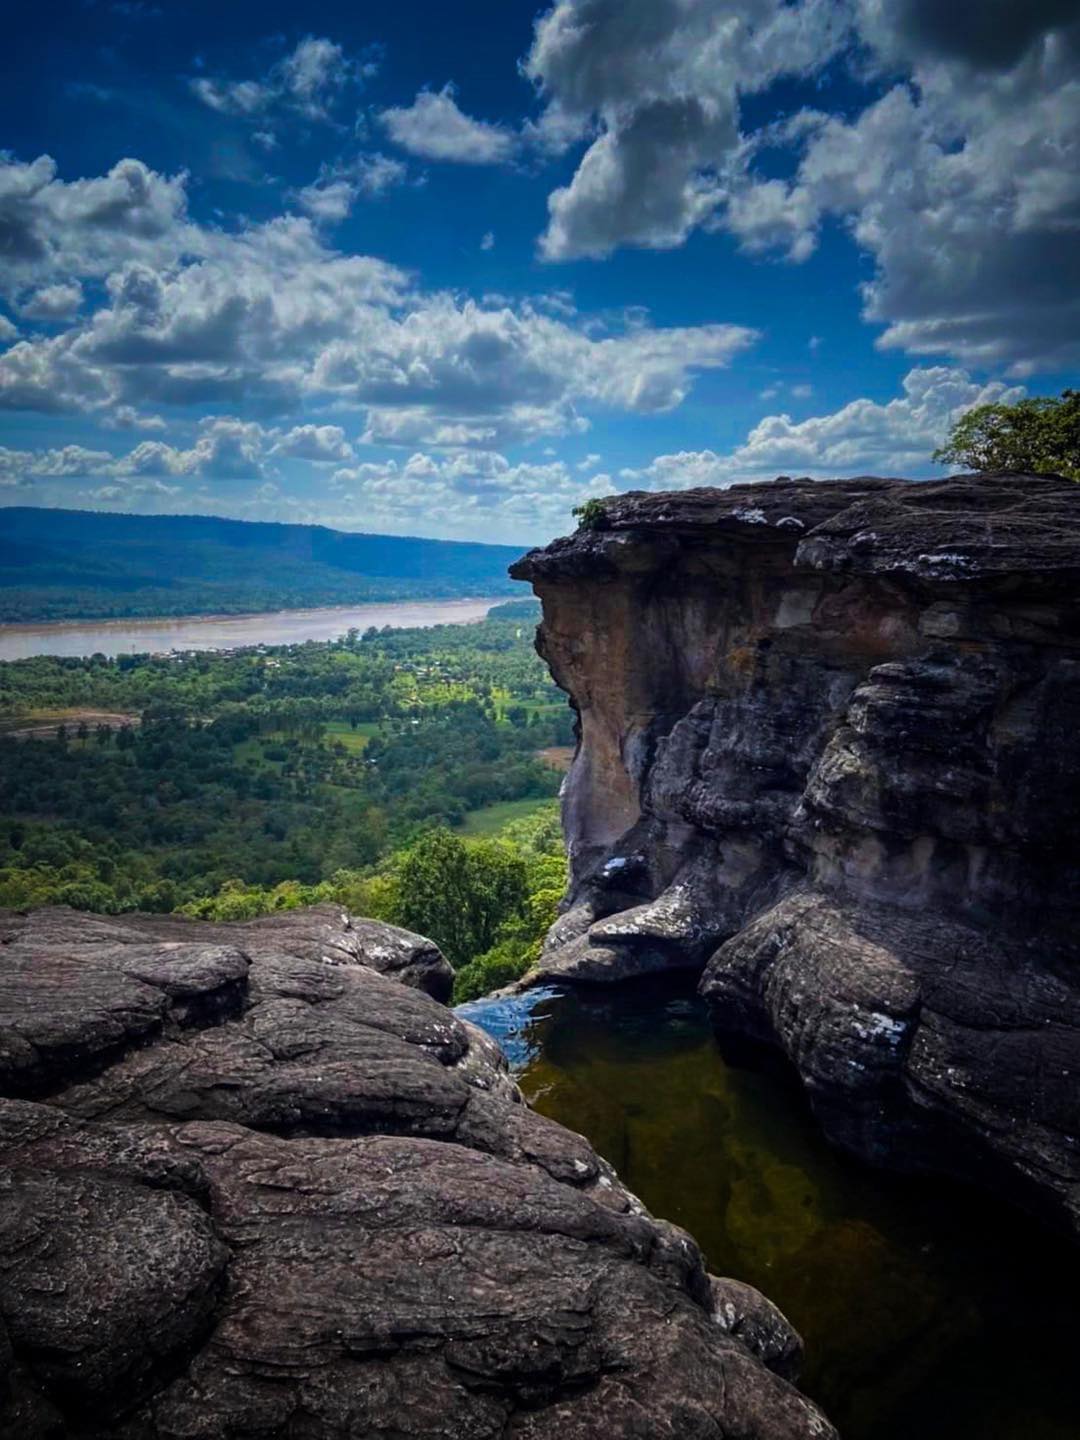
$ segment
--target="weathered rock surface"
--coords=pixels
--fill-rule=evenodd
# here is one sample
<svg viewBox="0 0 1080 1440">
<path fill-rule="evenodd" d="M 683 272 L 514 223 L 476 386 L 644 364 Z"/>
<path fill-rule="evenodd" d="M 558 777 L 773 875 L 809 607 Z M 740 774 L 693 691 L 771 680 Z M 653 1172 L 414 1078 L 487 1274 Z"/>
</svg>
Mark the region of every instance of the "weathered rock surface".
<svg viewBox="0 0 1080 1440">
<path fill-rule="evenodd" d="M 443 989 L 446 964 L 430 942 L 323 907 L 246 924 L 211 925 L 143 915 L 110 920 L 59 909 L 0 917 L 0 1179 L 0 1432 L 25 1439 L 166 1440 L 377 1437 L 687 1437 L 780 1440 L 833 1435 L 830 1425 L 789 1383 L 799 1340 L 758 1292 L 708 1276 L 691 1237 L 648 1214 L 583 1140 L 526 1108 L 496 1045 L 418 988 Z"/>
<path fill-rule="evenodd" d="M 526 555 L 513 569 L 544 601 L 538 645 L 580 716 L 580 740 L 562 802 L 574 873 L 570 901 L 530 982 L 559 978 L 601 982 L 674 966 L 699 968 L 716 1021 L 778 1042 L 797 1065 L 828 1134 L 876 1162 L 986 1178 L 1067 1225 L 1080 1224 L 1080 612 L 1080 485 L 1054 476 L 969 476 L 923 485 L 899 480 L 793 481 L 666 494 L 628 494 L 606 502 L 600 524 Z"/>
</svg>

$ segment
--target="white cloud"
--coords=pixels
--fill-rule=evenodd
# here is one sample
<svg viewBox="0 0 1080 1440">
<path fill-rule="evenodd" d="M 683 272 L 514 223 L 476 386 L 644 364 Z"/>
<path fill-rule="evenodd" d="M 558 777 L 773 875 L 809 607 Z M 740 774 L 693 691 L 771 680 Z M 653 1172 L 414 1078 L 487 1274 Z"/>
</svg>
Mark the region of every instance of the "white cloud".
<svg viewBox="0 0 1080 1440">
<path fill-rule="evenodd" d="M 441 534 L 475 535 L 482 523 L 485 536 L 527 542 L 530 538 L 555 533 L 568 527 L 572 507 L 585 501 L 596 489 L 573 474 L 564 462 L 514 464 L 498 451 L 474 451 L 439 458 L 417 451 L 404 462 L 371 463 L 339 469 L 332 481 L 338 496 L 337 523 L 362 524 L 369 528 L 408 533 L 429 532 L 437 515 Z"/>
<path fill-rule="evenodd" d="M 353 447 L 346 439 L 344 430 L 340 426 L 328 425 L 305 424 L 293 428 L 275 442 L 271 454 L 307 460 L 317 464 L 342 464 L 352 459 L 354 452 Z"/>
<path fill-rule="evenodd" d="M 17 326 L 6 316 L 0 313 L 0 344 L 7 344 L 13 341 L 18 337 L 19 333 Z"/>
<path fill-rule="evenodd" d="M 0 486 L 14 492 L 33 484 L 38 494 L 52 482 L 51 503 L 71 504 L 80 500 L 202 512 L 212 510 L 259 519 L 290 519 L 395 533 L 430 533 L 534 543 L 568 528 L 571 509 L 593 495 L 631 488 L 658 490 L 727 485 L 789 473 L 823 477 L 865 474 L 925 476 L 938 472 L 929 459 L 954 419 L 973 404 L 1021 398 L 1024 390 L 999 383 L 980 384 L 959 368 L 916 367 L 904 378 L 901 394 L 884 403 L 860 398 L 832 412 L 797 421 L 782 412 L 764 418 L 732 451 L 692 450 L 660 455 L 643 467 L 622 469 L 616 477 L 597 469 L 602 457 L 592 453 L 573 465 L 548 450 L 541 461 L 512 459 L 489 444 L 463 448 L 417 448 L 397 459 L 363 459 L 340 426 L 308 423 L 285 430 L 230 416 L 203 421 L 188 445 L 147 439 L 122 456 L 76 446 L 35 452 L 0 449 Z M 300 495 L 288 491 L 288 466 L 309 463 L 312 480 Z M 81 481 L 94 481 L 96 490 L 72 490 Z"/>
<path fill-rule="evenodd" d="M 405 182 L 408 175 L 408 170 L 406 165 L 379 152 L 374 152 L 358 158 L 351 167 L 355 182 L 362 193 L 371 196 L 377 196 L 394 187 Z"/>
<path fill-rule="evenodd" d="M 161 416 L 141 414 L 130 405 L 120 405 L 110 414 L 106 413 L 101 419 L 101 424 L 106 428 L 121 430 L 164 431 L 168 426 Z"/>
<path fill-rule="evenodd" d="M 206 418 L 198 424 L 193 442 L 187 446 L 156 439 L 144 440 L 120 455 L 76 445 L 37 451 L 0 448 L 0 483 L 7 485 L 35 480 L 105 478 L 129 489 L 151 479 L 179 481 L 261 482 L 269 483 L 278 459 L 301 460 L 318 467 L 340 466 L 352 460 L 355 452 L 340 426 L 305 424 L 286 430 L 268 429 L 255 422 L 232 416 Z M 165 427 L 158 417 L 139 415 L 121 406 L 108 419 L 108 429 L 158 430 Z M 170 488 L 170 494 L 184 493 L 186 485 Z"/>
<path fill-rule="evenodd" d="M 315 221 L 335 223 L 345 219 L 360 196 L 378 197 L 394 186 L 404 183 L 408 174 L 406 165 L 377 152 L 359 157 L 349 164 L 322 165 L 317 180 L 295 192 L 295 200 Z"/>
<path fill-rule="evenodd" d="M 81 181 L 75 198 L 47 159 L 32 168 L 0 163 L 0 193 L 7 182 L 11 224 L 35 236 L 37 260 L 24 263 L 17 301 L 46 285 L 105 279 L 106 300 L 59 334 L 27 338 L 0 354 L 0 407 L 113 414 L 121 406 L 137 411 L 194 405 L 246 406 L 265 420 L 310 406 L 333 405 L 366 412 L 368 438 L 404 444 L 483 445 L 584 429 L 589 407 L 648 413 L 669 410 L 683 401 L 697 373 L 727 365 L 757 337 L 746 327 L 716 324 L 659 330 L 642 311 L 629 311 L 618 326 L 579 315 L 564 294 L 525 303 L 424 292 L 407 273 L 372 257 L 341 254 L 329 246 L 308 217 L 288 216 L 232 233 L 192 223 L 186 215 L 184 178 L 166 180 L 132 160 L 101 182 Z M 331 208 L 336 198 L 328 183 L 320 188 Z"/>
<path fill-rule="evenodd" d="M 723 487 L 745 479 L 772 477 L 779 473 L 811 474 L 818 478 L 871 473 L 916 477 L 933 473 L 932 452 L 945 440 L 950 424 L 971 406 L 999 401 L 1010 404 L 1024 395 L 1024 389 L 996 382 L 980 384 L 961 369 L 939 366 L 912 369 L 903 379 L 902 395 L 884 404 L 860 398 L 833 412 L 797 422 L 784 413 L 764 417 L 750 432 L 745 442 L 726 455 L 707 450 L 661 455 L 643 469 L 622 471 L 621 477 L 626 483 L 659 490 L 706 485 Z"/>
<path fill-rule="evenodd" d="M 456 104 L 454 87 L 448 83 L 440 92 L 420 91 L 410 107 L 392 107 L 381 111 L 380 119 L 394 142 L 414 155 L 432 160 L 474 165 L 502 164 L 510 160 L 516 151 L 517 141 L 513 133 L 502 126 L 474 119 L 464 113 Z"/>
<path fill-rule="evenodd" d="M 73 476 L 86 476 L 106 473 L 113 462 L 112 454 L 102 451 L 93 451 L 78 445 L 34 451 L 14 450 L 0 446 L 0 484 L 10 485 L 19 481 L 40 478 L 65 478 Z"/>
<path fill-rule="evenodd" d="M 945 5 L 933 0 L 725 0 L 559 0 L 539 21 L 525 67 L 549 105 L 537 127 L 552 146 L 589 141 L 570 183 L 553 191 L 540 251 L 550 260 L 604 256 L 621 244 L 660 248 L 681 245 L 695 227 L 730 229 L 750 254 L 778 251 L 795 263 L 808 258 L 828 217 L 840 219 L 877 268 L 863 290 L 865 318 L 884 327 L 881 345 L 983 365 L 1013 364 L 1017 371 L 1069 368 L 1080 358 L 1080 23 L 1075 0 L 1041 0 L 1026 6 Z M 744 100 L 784 76 L 813 77 L 846 50 L 851 67 L 880 93 L 858 112 L 804 111 L 753 131 L 744 130 Z M 789 180 L 761 177 L 756 160 L 770 147 L 786 151 L 795 171 Z"/>
<path fill-rule="evenodd" d="M 698 371 L 724 367 L 756 338 L 744 327 L 720 325 L 664 329 L 646 326 L 601 338 L 525 306 L 489 308 L 441 294 L 423 299 L 401 317 L 373 314 L 351 339 L 331 342 L 317 359 L 312 382 L 314 389 L 369 408 L 367 439 L 406 443 L 444 444 L 443 427 L 456 424 L 491 431 L 501 440 L 577 431 L 585 424 L 578 407 L 587 403 L 643 413 L 666 411 L 681 403 Z"/>
<path fill-rule="evenodd" d="M 199 232 L 186 221 L 186 175 L 164 177 L 134 158 L 121 160 L 106 175 L 67 182 L 57 179 L 55 162 L 47 155 L 25 164 L 0 153 L 0 250 L 5 256 L 0 292 L 16 296 L 28 285 L 71 283 L 78 277 L 102 277 L 122 259 L 140 259 L 158 263 L 172 259 L 201 240 Z"/>
<path fill-rule="evenodd" d="M 199 435 L 193 447 L 184 449 L 159 441 L 144 441 L 126 456 L 114 461 L 108 472 L 118 477 L 198 477 L 220 480 L 248 480 L 263 476 L 265 433 L 257 423 L 244 421 L 234 417 L 223 417 L 201 422 Z"/>
<path fill-rule="evenodd" d="M 317 221 L 332 223 L 345 219 L 350 212 L 357 195 L 356 187 L 344 179 L 316 181 L 296 192 L 296 199 L 300 206 Z"/>
<path fill-rule="evenodd" d="M 283 105 L 298 110 L 309 120 L 324 120 L 348 81 L 360 78 L 361 70 L 346 59 L 342 47 L 326 38 L 309 36 L 258 80 L 232 80 L 198 76 L 190 81 L 191 90 L 207 106 L 221 113 L 250 118 L 258 117 L 275 107 Z M 273 149 L 277 142 L 272 132 L 263 129 L 254 137 L 267 149 Z"/>
<path fill-rule="evenodd" d="M 280 71 L 284 87 L 309 115 L 322 116 L 329 98 L 345 83 L 348 69 L 341 46 L 326 39 L 309 36 L 299 43 L 295 50 L 281 62 Z"/>
<path fill-rule="evenodd" d="M 572 141 L 582 135 L 594 136 L 569 185 L 549 197 L 550 220 L 540 248 L 550 260 L 606 255 L 623 243 L 662 249 L 681 244 L 692 229 L 708 220 L 727 196 L 744 163 L 738 104 L 740 93 L 759 90 L 781 75 L 810 73 L 839 50 L 847 34 L 846 6 L 833 0 L 802 0 L 791 6 L 780 0 L 649 0 L 630 6 L 619 0 L 560 0 L 536 24 L 535 40 L 523 67 L 550 104 L 548 132 Z"/>
<path fill-rule="evenodd" d="M 480 247 L 482 251 L 489 251 L 493 249 L 495 245 L 495 233 L 489 230 L 483 236 L 480 243 Z"/>
<path fill-rule="evenodd" d="M 268 86 L 253 81 L 231 82 L 212 79 L 208 77 L 196 77 L 191 82 L 191 87 L 196 96 L 211 109 L 228 114 L 254 115 L 268 107 L 276 96 Z"/>
<path fill-rule="evenodd" d="M 33 292 L 19 304 L 19 313 L 26 318 L 45 321 L 59 321 L 71 319 L 80 310 L 83 300 L 82 286 L 76 281 L 44 286 Z"/>
</svg>

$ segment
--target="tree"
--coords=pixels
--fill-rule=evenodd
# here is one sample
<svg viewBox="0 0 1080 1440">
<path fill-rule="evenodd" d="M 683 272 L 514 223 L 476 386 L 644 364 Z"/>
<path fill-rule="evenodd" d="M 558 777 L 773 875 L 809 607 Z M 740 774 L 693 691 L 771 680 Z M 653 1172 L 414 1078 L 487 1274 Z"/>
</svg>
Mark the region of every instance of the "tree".
<svg viewBox="0 0 1080 1440">
<path fill-rule="evenodd" d="M 1080 391 L 1067 389 L 1058 397 L 1031 397 L 1012 404 L 990 404 L 974 407 L 954 422 L 946 443 L 933 453 L 936 462 L 960 465 L 977 472 L 1003 471 L 1058 474 L 1080 481 Z"/>
<path fill-rule="evenodd" d="M 495 841 L 465 842 L 443 827 L 422 836 L 406 854 L 399 873 L 400 923 L 435 940 L 455 968 L 493 947 L 501 924 L 522 910 L 528 890 L 525 863 L 510 848 Z"/>
<path fill-rule="evenodd" d="M 604 529 L 608 521 L 602 499 L 594 497 L 587 500 L 580 506 L 573 507 L 571 515 L 578 520 L 580 529 L 593 530 Z"/>
</svg>

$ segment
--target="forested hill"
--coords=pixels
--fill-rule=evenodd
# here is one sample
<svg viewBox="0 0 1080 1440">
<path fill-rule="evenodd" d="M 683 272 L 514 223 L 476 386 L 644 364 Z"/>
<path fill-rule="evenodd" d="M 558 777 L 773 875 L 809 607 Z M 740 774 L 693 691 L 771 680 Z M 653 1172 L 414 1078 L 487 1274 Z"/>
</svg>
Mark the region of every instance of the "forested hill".
<svg viewBox="0 0 1080 1440">
<path fill-rule="evenodd" d="M 239 521 L 207 516 L 148 516 L 14 506 L 0 511 L 0 621 L 244 612 L 304 606 L 346 604 L 377 600 L 511 594 L 521 589 L 507 578 L 506 567 L 520 552 L 520 547 L 342 532 L 320 526 Z"/>
</svg>

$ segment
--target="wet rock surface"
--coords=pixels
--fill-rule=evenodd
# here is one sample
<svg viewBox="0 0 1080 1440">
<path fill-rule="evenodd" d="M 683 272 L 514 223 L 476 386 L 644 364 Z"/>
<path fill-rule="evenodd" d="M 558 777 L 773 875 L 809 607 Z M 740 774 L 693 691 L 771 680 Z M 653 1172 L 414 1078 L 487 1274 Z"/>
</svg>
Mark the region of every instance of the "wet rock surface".
<svg viewBox="0 0 1080 1440">
<path fill-rule="evenodd" d="M 580 739 L 562 801 L 573 875 L 570 903 L 528 984 L 556 978 L 598 983 L 675 967 L 699 967 L 716 1024 L 776 1041 L 796 1064 L 829 1136 L 875 1162 L 987 1180 L 1074 1231 L 1080 1221 L 1080 880 L 1075 839 L 1080 810 L 1080 485 L 1054 476 L 986 475 L 935 482 L 787 480 L 715 491 L 623 495 L 605 503 L 598 524 L 522 558 L 513 573 L 532 582 L 545 607 L 537 644 L 578 712 Z"/>
<path fill-rule="evenodd" d="M 102 919 L 59 909 L 0 917 L 0 1194 L 0 1432 L 23 1437 L 186 1437 L 482 1437 L 665 1436 L 781 1440 L 834 1434 L 819 1412 L 789 1384 L 796 1343 L 781 1316 L 753 1289 L 709 1278 L 692 1239 L 648 1214 L 583 1139 L 526 1108 L 495 1044 L 417 987 L 441 989 L 444 962 L 429 942 L 322 907 L 241 925 L 211 925 L 147 916 Z"/>
</svg>

